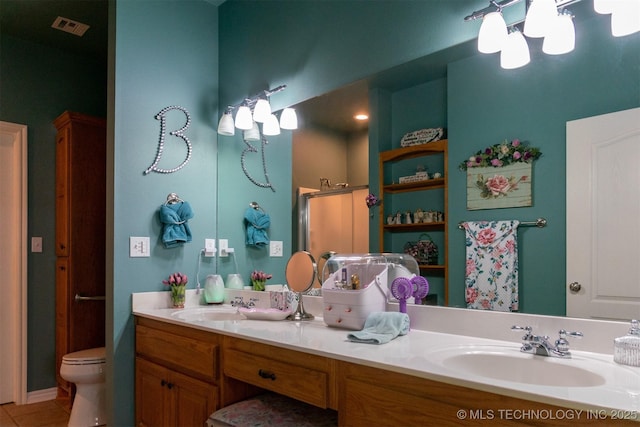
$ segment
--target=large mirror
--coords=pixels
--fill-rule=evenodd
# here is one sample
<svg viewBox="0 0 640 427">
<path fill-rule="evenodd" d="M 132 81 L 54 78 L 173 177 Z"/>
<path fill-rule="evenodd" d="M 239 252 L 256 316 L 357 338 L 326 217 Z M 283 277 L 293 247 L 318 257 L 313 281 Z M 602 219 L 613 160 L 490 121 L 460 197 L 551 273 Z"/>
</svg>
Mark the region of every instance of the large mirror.
<svg viewBox="0 0 640 427">
<path fill-rule="evenodd" d="M 509 219 L 529 222 L 543 216 L 548 222 L 546 228 L 522 227 L 518 230 L 520 312 L 539 314 L 564 315 L 568 299 L 572 297 L 567 274 L 566 235 L 567 231 L 566 196 L 571 190 L 566 188 L 565 161 L 574 154 L 566 151 L 566 123 L 575 120 L 637 107 L 638 103 L 622 91 L 598 86 L 603 76 L 599 69 L 613 79 L 621 79 L 638 88 L 638 79 L 634 69 L 638 62 L 638 54 L 630 55 L 632 42 L 613 38 L 606 28 L 590 25 L 595 19 L 591 10 L 583 8 L 575 24 L 581 26 L 581 36 L 575 52 L 565 56 L 544 55 L 536 41 L 530 41 L 532 59 L 530 64 L 518 70 L 502 70 L 496 55 L 477 54 L 475 42 L 464 44 L 396 68 L 302 103 L 296 106 L 300 114 L 301 132 L 331 134 L 330 124 L 352 119 L 356 109 L 344 110 L 351 103 L 365 105 L 373 94 L 376 110 L 373 114 L 384 112 L 376 119 L 376 129 L 367 131 L 367 144 L 374 144 L 367 152 L 367 159 L 357 164 L 376 165 L 378 152 L 398 147 L 402 134 L 424 128 L 445 126 L 449 135 L 449 207 L 448 230 L 449 306 L 465 307 L 465 232 L 457 228 L 458 222 Z M 540 148 L 544 155 L 533 166 L 534 191 L 532 207 L 467 211 L 466 206 L 466 173 L 457 169 L 457 165 L 474 153 L 491 145 L 518 138 Z M 344 180 L 350 184 L 349 178 L 340 177 L 332 179 L 331 172 L 319 167 L 333 165 L 339 160 L 351 165 L 358 161 L 350 157 L 338 158 L 337 154 L 314 155 L 307 159 L 296 155 L 296 137 L 294 133 L 292 198 L 298 207 L 301 186 L 320 190 L 320 178 L 330 178 L 333 184 Z M 292 212 L 293 248 L 308 249 L 310 243 L 302 240 L 298 210 Z M 354 185 L 371 185 L 369 191 L 378 194 L 377 170 L 370 170 L 367 182 L 355 181 Z M 377 230 L 370 228 L 369 251 L 378 252 Z M 297 179 L 305 171 L 314 171 L 309 184 Z M 605 318 L 610 316 L 589 312 L 588 317 Z M 380 121 L 391 130 L 386 133 L 380 131 Z M 386 104 L 382 110 L 379 106 L 381 97 Z M 370 223 L 377 227 L 377 219 Z M 396 242 L 394 248 L 402 246 Z"/>
</svg>

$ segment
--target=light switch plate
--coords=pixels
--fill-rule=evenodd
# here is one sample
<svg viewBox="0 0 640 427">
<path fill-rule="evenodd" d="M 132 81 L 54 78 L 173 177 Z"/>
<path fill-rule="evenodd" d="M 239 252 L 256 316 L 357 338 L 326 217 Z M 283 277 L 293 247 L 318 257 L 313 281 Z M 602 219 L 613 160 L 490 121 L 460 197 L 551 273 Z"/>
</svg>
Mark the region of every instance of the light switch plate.
<svg viewBox="0 0 640 427">
<path fill-rule="evenodd" d="M 150 257 L 150 237 L 136 237 L 130 236 L 130 257 Z"/>
<path fill-rule="evenodd" d="M 31 252 L 36 253 L 42 253 L 43 251 L 43 242 L 42 237 L 35 237 L 35 236 L 31 238 Z"/>
<path fill-rule="evenodd" d="M 269 256 L 272 257 L 282 257 L 283 255 L 283 241 L 270 241 L 269 248 Z"/>
</svg>

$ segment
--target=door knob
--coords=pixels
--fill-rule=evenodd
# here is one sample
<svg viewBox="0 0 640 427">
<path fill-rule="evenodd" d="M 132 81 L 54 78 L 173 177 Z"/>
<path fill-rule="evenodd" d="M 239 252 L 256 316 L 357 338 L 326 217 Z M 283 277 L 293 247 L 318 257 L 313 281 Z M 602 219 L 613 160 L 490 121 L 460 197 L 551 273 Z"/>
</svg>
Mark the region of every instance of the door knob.
<svg viewBox="0 0 640 427">
<path fill-rule="evenodd" d="M 569 287 L 570 291 L 576 293 L 580 291 L 581 289 L 581 284 L 578 282 L 573 282 L 569 284 Z"/>
</svg>

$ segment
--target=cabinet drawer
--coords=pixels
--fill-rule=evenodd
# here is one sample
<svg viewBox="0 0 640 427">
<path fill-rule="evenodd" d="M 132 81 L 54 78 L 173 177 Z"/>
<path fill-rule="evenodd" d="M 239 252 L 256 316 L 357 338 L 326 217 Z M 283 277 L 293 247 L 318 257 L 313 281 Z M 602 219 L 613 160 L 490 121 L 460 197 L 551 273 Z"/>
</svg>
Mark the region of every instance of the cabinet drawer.
<svg viewBox="0 0 640 427">
<path fill-rule="evenodd" d="M 328 387 L 329 377 L 328 373 L 282 362 L 231 349 L 227 349 L 224 356 L 224 373 L 228 376 L 257 386 L 272 391 L 324 408 L 328 407 Z"/>
<path fill-rule="evenodd" d="M 183 373 L 209 381 L 217 381 L 218 363 L 218 347 L 217 340 L 210 342 L 176 333 L 167 332 L 138 324 L 136 328 L 136 351 L 139 355 Z"/>
</svg>

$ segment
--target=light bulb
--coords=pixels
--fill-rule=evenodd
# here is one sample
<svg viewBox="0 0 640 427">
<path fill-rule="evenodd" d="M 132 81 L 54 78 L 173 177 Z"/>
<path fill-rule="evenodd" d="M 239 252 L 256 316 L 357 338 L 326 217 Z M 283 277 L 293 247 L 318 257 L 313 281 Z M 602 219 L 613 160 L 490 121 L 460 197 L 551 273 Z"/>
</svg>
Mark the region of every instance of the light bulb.
<svg viewBox="0 0 640 427">
<path fill-rule="evenodd" d="M 521 67 L 529 63 L 530 61 L 530 55 L 527 43 L 522 33 L 519 30 L 515 29 L 508 35 L 500 56 L 501 67 L 504 69 L 513 69 Z"/>
<path fill-rule="evenodd" d="M 289 130 L 293 130 L 298 128 L 298 123 L 296 114 L 295 109 L 291 108 L 284 108 L 281 114 L 280 121 L 280 128 Z"/>
<path fill-rule="evenodd" d="M 501 50 L 507 36 L 507 29 L 506 24 L 502 16 L 501 12 L 496 11 L 484 15 L 483 20 L 478 37 L 478 50 L 482 53 L 493 53 L 498 52 Z"/>
<path fill-rule="evenodd" d="M 613 11 L 615 7 L 617 0 L 594 0 L 594 9 L 597 13 L 602 14 L 611 14 Z"/>
<path fill-rule="evenodd" d="M 264 121 L 263 128 L 263 134 L 266 135 L 270 136 L 279 135 L 280 133 L 280 128 L 278 122 L 278 120 L 274 114 L 271 114 L 265 122 Z"/>
<path fill-rule="evenodd" d="M 526 14 L 524 28 L 524 34 L 530 37 L 545 37 L 549 31 L 551 23 L 554 21 L 557 15 L 557 10 L 555 0 L 533 0 Z"/>
<path fill-rule="evenodd" d="M 232 115 L 230 110 L 226 110 L 220 119 L 218 126 L 218 131 L 217 129 L 218 134 L 228 136 L 233 136 L 235 133 L 234 123 Z"/>
<path fill-rule="evenodd" d="M 556 17 L 547 35 L 544 39 L 542 49 L 545 53 L 554 55 L 563 54 L 570 52 L 575 48 L 575 28 L 571 14 L 566 11 L 564 11 Z"/>
<path fill-rule="evenodd" d="M 253 120 L 250 108 L 246 105 L 240 106 L 236 115 L 235 125 L 238 129 L 247 130 L 251 129 L 253 126 Z"/>
<path fill-rule="evenodd" d="M 247 141 L 259 141 L 261 140 L 260 131 L 257 123 L 254 121 L 251 129 L 243 131 L 243 139 Z"/>
<path fill-rule="evenodd" d="M 254 107 L 253 118 L 254 121 L 260 123 L 264 123 L 267 119 L 271 113 L 271 108 L 268 100 L 264 99 L 259 99 Z"/>
<path fill-rule="evenodd" d="M 620 37 L 632 34 L 636 32 L 640 31 L 640 0 L 619 0 L 615 5 L 611 17 L 611 31 L 613 36 Z"/>
</svg>

